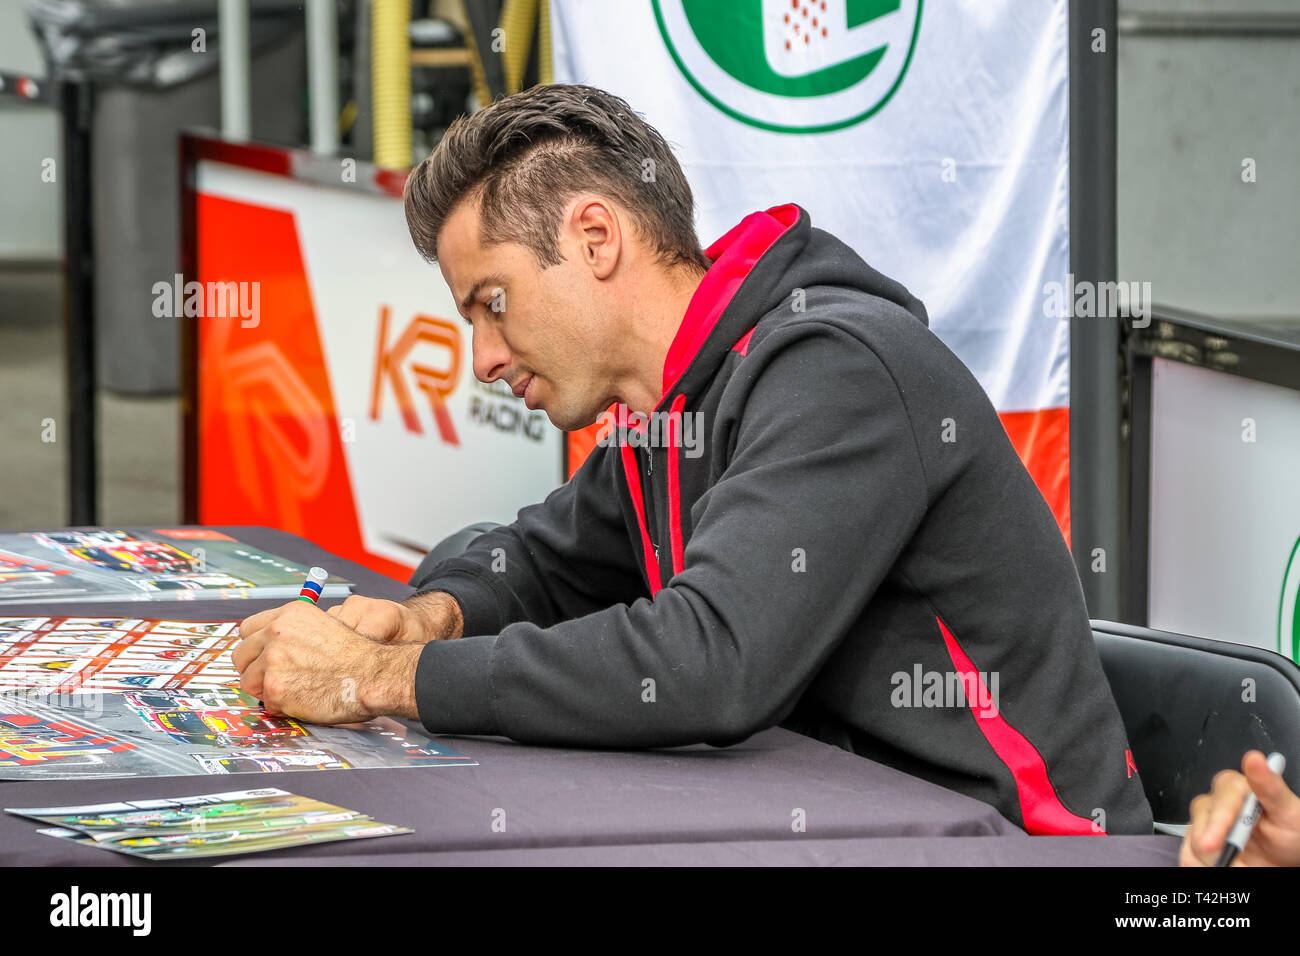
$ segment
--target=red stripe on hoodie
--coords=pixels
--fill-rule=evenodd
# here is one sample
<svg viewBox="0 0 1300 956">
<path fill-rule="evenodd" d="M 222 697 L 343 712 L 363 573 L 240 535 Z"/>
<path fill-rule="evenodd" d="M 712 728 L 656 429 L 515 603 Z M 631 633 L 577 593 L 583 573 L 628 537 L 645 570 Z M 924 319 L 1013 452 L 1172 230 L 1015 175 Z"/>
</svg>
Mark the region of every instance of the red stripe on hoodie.
<svg viewBox="0 0 1300 956">
<path fill-rule="evenodd" d="M 686 400 L 686 395 L 678 395 L 673 401 L 668 422 L 668 488 L 671 554 L 673 573 L 679 573 L 684 567 L 683 547 L 680 514 L 679 455 L 681 447 L 682 422 L 680 417 Z"/>
<path fill-rule="evenodd" d="M 782 234 L 799 220 L 799 208 L 792 203 L 750 214 L 704 251 L 712 264 L 693 295 L 666 357 L 663 375 L 664 390 L 660 402 L 668 395 L 709 337 L 721 316 L 753 267 Z M 624 444 L 622 448 L 622 461 L 640 531 L 652 598 L 660 588 L 658 565 L 646 526 L 644 502 L 636 457 L 632 448 Z M 670 439 L 668 462 L 668 486 L 671 556 L 674 574 L 682 570 L 684 563 L 680 513 L 680 493 L 678 456 L 680 441 Z M 677 395 L 670 409 L 681 413 L 686 399 L 685 395 Z M 744 340 L 743 355 L 748 345 L 748 334 Z M 674 434 L 670 418 L 669 435 Z"/>
<path fill-rule="evenodd" d="M 667 396 L 709 336 L 718 320 L 753 267 L 782 234 L 798 221 L 799 207 L 787 204 L 749 215 L 705 250 L 705 256 L 713 262 L 692 298 L 667 355 L 663 375 L 663 395 Z"/>
<path fill-rule="evenodd" d="M 1062 805 L 1050 780 L 1045 763 L 1035 747 L 1018 731 L 1006 722 L 1000 713 L 989 715 L 972 706 L 971 711 L 981 732 L 999 758 L 1010 770 L 1015 781 L 1020 808 L 1026 831 L 1032 835 L 1105 835 L 1094 828 L 1092 819 L 1074 815 Z M 950 657 L 964 687 L 973 674 L 983 700 L 990 700 L 989 691 L 974 664 L 962 650 L 941 619 L 936 618 Z"/>
<path fill-rule="evenodd" d="M 651 598 L 661 588 L 658 562 L 648 532 L 645 516 L 644 501 L 641 488 L 639 470 L 634 448 L 630 445 L 624 444 L 620 448 L 623 467 L 640 530 L 644 558 Z"/>
</svg>

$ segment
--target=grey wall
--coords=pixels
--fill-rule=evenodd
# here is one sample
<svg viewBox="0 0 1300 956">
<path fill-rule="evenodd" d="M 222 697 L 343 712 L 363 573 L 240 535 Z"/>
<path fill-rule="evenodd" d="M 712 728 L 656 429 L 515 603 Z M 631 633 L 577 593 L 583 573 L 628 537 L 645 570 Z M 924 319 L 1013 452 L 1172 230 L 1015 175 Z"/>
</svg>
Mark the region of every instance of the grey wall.
<svg viewBox="0 0 1300 956">
<path fill-rule="evenodd" d="M 98 335 L 98 372 L 102 386 L 122 394 L 168 394 L 176 391 L 179 380 L 179 325 L 174 321 L 153 316 L 154 283 L 169 280 L 180 268 L 180 184 L 177 141 L 182 129 L 220 126 L 219 77 L 213 72 L 179 87 L 156 91 L 125 87 L 104 88 L 98 94 L 93 132 L 93 197 L 96 259 L 95 303 Z M 305 47 L 302 34 L 297 32 L 252 58 L 252 138 L 259 142 L 301 144 L 304 132 Z"/>
<path fill-rule="evenodd" d="M 58 118 L 54 109 L 13 103 L 0 99 L 0 260 L 58 260 L 61 256 L 61 184 L 41 182 L 41 163 L 44 158 L 58 158 L 60 145 Z M 24 5 L 18 0 L 0 0 L 0 70 L 44 76 L 46 71 L 37 43 L 28 26 Z"/>
<path fill-rule="evenodd" d="M 1300 317 L 1300 68 L 1300 36 L 1288 35 L 1283 25 L 1264 37 L 1230 35 L 1215 27 L 1216 15 L 1227 14 L 1237 21 L 1254 14 L 1300 14 L 1299 0 L 1121 0 L 1118 75 L 1118 260 L 1120 279 L 1151 282 L 1154 300 L 1222 317 Z M 1211 35 L 1190 35 L 1159 17 L 1171 14 L 1194 14 Z M 1242 182 L 1242 160 L 1248 156 L 1256 161 L 1256 183 Z M 1144 16 L 1148 26 L 1173 26 L 1172 32 L 1142 32 Z M 1218 20 L 1218 27 L 1232 29 L 1232 20 Z"/>
</svg>

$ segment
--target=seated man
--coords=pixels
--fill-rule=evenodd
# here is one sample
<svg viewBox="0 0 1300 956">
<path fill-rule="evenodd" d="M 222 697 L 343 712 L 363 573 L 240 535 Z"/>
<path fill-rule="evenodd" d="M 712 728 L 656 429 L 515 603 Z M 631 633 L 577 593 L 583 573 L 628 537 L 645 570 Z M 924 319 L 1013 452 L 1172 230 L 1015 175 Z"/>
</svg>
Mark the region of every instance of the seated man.
<svg viewBox="0 0 1300 956">
<path fill-rule="evenodd" d="M 1091 634 L 1079 581 L 1064 538 L 977 380 L 931 331 L 923 304 L 790 204 L 751 214 L 703 252 L 694 233 L 692 192 L 665 141 L 620 99 L 590 87 L 547 85 L 504 99 L 457 123 L 406 182 L 406 215 L 417 249 L 439 267 L 473 333 L 474 375 L 483 382 L 502 381 L 561 430 L 586 427 L 614 405 L 595 451 L 569 482 L 436 568 L 419 594 L 400 604 L 353 597 L 328 615 L 301 602 L 248 618 L 235 657 L 246 690 L 283 713 L 327 723 L 389 712 L 419 719 L 431 733 L 492 734 L 538 744 L 616 748 L 735 743 L 780 724 L 980 799 L 1032 834 L 1151 833 L 1152 818 Z"/>
</svg>

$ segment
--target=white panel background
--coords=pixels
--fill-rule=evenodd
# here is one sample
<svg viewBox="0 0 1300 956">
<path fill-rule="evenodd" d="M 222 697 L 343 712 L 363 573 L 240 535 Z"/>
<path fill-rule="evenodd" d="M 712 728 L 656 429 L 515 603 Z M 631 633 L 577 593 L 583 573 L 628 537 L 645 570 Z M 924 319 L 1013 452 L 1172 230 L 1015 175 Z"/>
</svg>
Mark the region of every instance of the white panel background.
<svg viewBox="0 0 1300 956">
<path fill-rule="evenodd" d="M 1154 628 L 1226 640 L 1278 651 L 1277 618 L 1286 562 L 1300 532 L 1300 392 L 1176 362 L 1154 359 L 1149 584 L 1149 623 Z M 1243 441 L 1243 420 L 1255 419 L 1256 442 Z"/>
<path fill-rule="evenodd" d="M 429 546 L 474 521 L 510 522 L 520 507 L 541 500 L 562 481 L 562 433 L 545 421 L 542 442 L 472 424 L 467 413 L 471 395 L 484 395 L 473 376 L 471 337 L 436 266 L 426 263 L 413 248 L 399 199 L 317 185 L 206 161 L 198 165 L 197 186 L 202 193 L 287 211 L 294 215 L 338 417 L 355 422 L 355 441 L 342 443 L 366 549 L 411 566 L 419 557 L 387 540 L 389 535 Z M 387 343 L 390 347 L 416 313 L 452 320 L 462 331 L 461 383 L 446 401 L 461 443 L 453 447 L 439 438 L 424 393 L 407 380 L 425 434 L 407 432 L 390 386 L 384 383 L 378 422 L 369 418 L 381 303 L 391 306 Z M 445 351 L 429 344 L 414 348 L 410 359 L 445 368 Z M 523 414 L 529 414 L 522 401 L 506 396 Z"/>
</svg>

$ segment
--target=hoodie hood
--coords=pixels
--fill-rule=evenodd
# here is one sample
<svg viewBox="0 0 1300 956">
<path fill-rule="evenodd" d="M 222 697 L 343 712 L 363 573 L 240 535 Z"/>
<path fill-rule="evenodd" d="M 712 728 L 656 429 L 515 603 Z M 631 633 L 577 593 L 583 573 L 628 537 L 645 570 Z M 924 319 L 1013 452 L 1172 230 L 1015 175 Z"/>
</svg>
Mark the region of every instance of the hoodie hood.
<svg viewBox="0 0 1300 956">
<path fill-rule="evenodd" d="M 808 212 L 796 204 L 786 204 L 750 214 L 704 251 L 712 264 L 692 298 L 665 360 L 661 408 L 668 406 L 676 394 L 694 394 L 708 384 L 731 349 L 750 333 L 762 316 L 782 306 L 789 307 L 794 290 L 822 286 L 848 287 L 899 305 L 928 327 L 928 317 L 923 304 L 898 282 L 874 270 L 844 242 L 823 230 L 813 227 Z"/>
</svg>

